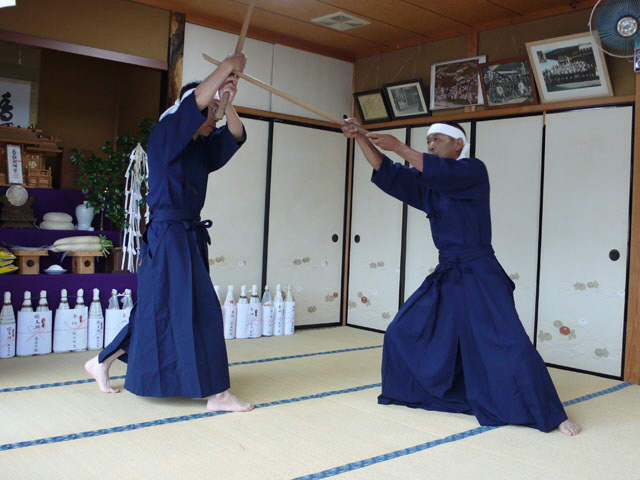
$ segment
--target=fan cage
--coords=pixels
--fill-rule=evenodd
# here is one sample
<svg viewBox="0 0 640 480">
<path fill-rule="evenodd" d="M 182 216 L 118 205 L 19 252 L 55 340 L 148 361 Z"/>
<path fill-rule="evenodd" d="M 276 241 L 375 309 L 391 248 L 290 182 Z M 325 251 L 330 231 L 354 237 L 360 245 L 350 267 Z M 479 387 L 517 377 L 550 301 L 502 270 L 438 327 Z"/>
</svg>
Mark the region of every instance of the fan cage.
<svg viewBox="0 0 640 480">
<path fill-rule="evenodd" d="M 589 23 L 590 32 L 599 48 L 609 55 L 621 58 L 626 58 L 633 57 L 636 46 L 640 41 L 640 28 L 632 35 L 627 37 L 621 35 L 618 31 L 618 24 L 623 18 L 630 17 L 634 19 L 640 25 L 640 0 L 599 0 L 594 6 L 591 12 Z"/>
</svg>

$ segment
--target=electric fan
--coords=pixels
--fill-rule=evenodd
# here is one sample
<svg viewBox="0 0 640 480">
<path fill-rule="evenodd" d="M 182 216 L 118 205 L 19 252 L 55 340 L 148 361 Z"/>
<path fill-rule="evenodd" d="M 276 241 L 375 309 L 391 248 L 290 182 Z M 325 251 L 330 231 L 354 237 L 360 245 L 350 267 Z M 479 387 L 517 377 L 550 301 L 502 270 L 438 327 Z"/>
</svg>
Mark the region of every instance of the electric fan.
<svg viewBox="0 0 640 480">
<path fill-rule="evenodd" d="M 592 9 L 589 22 L 589 26 L 591 34 L 600 48 L 609 55 L 622 58 L 633 57 L 637 43 L 640 48 L 640 0 L 599 0 Z"/>
</svg>

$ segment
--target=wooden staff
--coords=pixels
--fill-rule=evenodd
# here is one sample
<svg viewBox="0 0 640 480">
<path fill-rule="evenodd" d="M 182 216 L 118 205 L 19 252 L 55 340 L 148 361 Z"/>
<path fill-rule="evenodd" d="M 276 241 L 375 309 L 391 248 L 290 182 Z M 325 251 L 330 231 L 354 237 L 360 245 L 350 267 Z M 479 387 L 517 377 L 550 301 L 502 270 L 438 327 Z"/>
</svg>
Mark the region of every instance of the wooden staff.
<svg viewBox="0 0 640 480">
<path fill-rule="evenodd" d="M 369 133 L 368 131 L 360 126 L 346 122 L 345 120 L 323 110 L 275 88 L 263 82 L 243 73 L 236 73 L 239 77 L 257 86 L 285 99 L 307 110 L 317 114 L 331 122 L 339 126 L 348 125 L 352 125 L 356 126 L 359 132 L 363 134 Z M 208 61 L 216 65 L 220 65 L 221 62 L 203 53 L 203 58 Z"/>
<path fill-rule="evenodd" d="M 245 18 L 242 27 L 239 39 L 238 40 L 235 51 L 235 54 L 241 53 L 248 29 L 255 1 L 256 0 L 250 0 Z M 215 112 L 216 119 L 219 120 L 223 118 L 224 114 L 230 95 L 227 91 L 223 95 L 219 108 Z"/>
</svg>

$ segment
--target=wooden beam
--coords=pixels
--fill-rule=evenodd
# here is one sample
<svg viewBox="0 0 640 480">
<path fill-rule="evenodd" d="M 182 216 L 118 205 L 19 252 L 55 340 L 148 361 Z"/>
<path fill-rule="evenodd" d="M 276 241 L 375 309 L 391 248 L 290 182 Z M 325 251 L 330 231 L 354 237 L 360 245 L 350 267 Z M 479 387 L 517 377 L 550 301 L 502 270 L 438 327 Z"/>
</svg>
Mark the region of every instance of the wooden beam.
<svg viewBox="0 0 640 480">
<path fill-rule="evenodd" d="M 184 46 L 185 24 L 186 18 L 185 14 L 177 12 L 171 12 L 170 25 L 169 54 L 168 82 L 167 103 L 167 107 L 173 104 L 178 98 L 182 85 L 182 74 L 183 66 Z"/>
<path fill-rule="evenodd" d="M 640 380 L 640 107 L 640 75 L 636 73 L 636 103 L 634 125 L 633 171 L 631 213 L 631 228 L 629 258 L 629 269 L 626 329 L 624 380 L 638 384 Z"/>
<path fill-rule="evenodd" d="M 4 41 L 29 46 L 43 48 L 86 56 L 123 63 L 129 64 L 161 70 L 167 70 L 167 62 L 145 57 L 133 55 L 92 47 L 86 46 L 24 34 L 0 30 L 0 41 Z"/>
</svg>

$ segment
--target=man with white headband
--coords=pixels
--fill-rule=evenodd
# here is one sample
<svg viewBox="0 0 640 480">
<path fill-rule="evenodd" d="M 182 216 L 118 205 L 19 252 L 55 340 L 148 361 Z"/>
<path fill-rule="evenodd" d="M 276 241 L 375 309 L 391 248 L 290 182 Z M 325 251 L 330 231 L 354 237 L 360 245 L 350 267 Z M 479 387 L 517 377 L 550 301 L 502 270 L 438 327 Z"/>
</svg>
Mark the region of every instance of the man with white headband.
<svg viewBox="0 0 640 480">
<path fill-rule="evenodd" d="M 245 141 L 247 133 L 232 103 L 236 93 L 238 77 L 232 72 L 243 72 L 246 60 L 243 53 L 227 57 L 204 81 L 185 86 L 176 104 L 163 113 L 150 135 L 148 146 L 149 190 L 146 199 L 151 217 L 145 231 L 138 263 L 138 301 L 131 313 L 129 323 L 103 351 L 85 364 L 85 369 L 95 378 L 100 390 L 106 393 L 118 393 L 109 383 L 109 367 L 118 358 L 128 363 L 124 388 L 138 395 L 156 397 L 180 396 L 207 399 L 206 408 L 210 411 L 248 411 L 254 407 L 229 392 L 230 382 L 220 305 L 209 275 L 208 250 L 210 220 L 202 221 L 199 214 L 205 202 L 208 174 L 224 166 Z M 215 110 L 220 104 L 218 92 L 230 94 L 225 112 L 227 124 L 216 129 Z"/>
<path fill-rule="evenodd" d="M 469 143 L 462 127 L 454 122 L 435 123 L 430 127 L 427 137 L 428 153 L 418 152 L 391 135 L 372 132 L 364 134 L 354 126 L 356 119 L 348 119 L 342 129 L 346 138 L 354 138 L 374 170 L 372 181 L 386 193 L 426 213 L 430 223 L 432 238 L 439 251 L 439 264 L 401 308 L 385 332 L 382 365 L 382 391 L 378 399 L 379 404 L 394 404 L 440 411 L 474 414 L 481 425 L 525 425 L 547 432 L 558 428 L 567 436 L 579 433 L 579 427 L 568 419 L 543 361 L 531 343 L 518 317 L 513 300 L 514 285 L 497 260 L 491 245 L 491 227 L 489 201 L 490 190 L 487 169 L 481 160 L 469 156 Z M 396 153 L 410 164 L 395 163 L 378 149 Z"/>
</svg>

